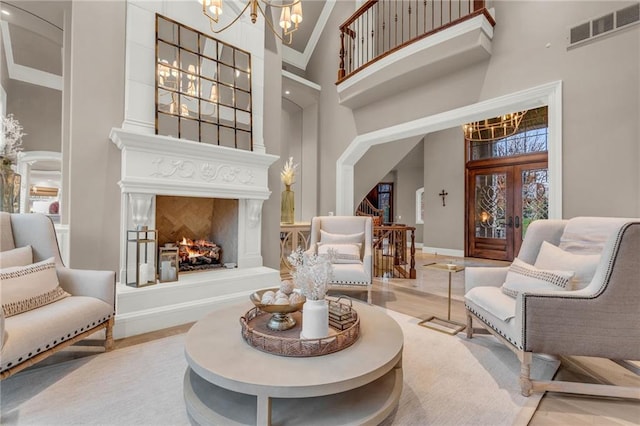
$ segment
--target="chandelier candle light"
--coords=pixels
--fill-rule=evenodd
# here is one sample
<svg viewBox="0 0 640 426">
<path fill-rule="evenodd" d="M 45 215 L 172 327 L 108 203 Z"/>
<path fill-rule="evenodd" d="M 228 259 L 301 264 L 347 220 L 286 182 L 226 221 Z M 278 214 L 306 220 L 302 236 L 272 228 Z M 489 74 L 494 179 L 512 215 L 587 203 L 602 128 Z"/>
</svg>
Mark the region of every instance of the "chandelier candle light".
<svg viewBox="0 0 640 426">
<path fill-rule="evenodd" d="M 518 112 L 506 114 L 502 116 L 492 118 L 466 124 L 463 125 L 463 131 L 466 139 L 473 142 L 479 142 L 492 141 L 505 138 L 514 135 L 518 130 L 522 120 L 527 110 Z"/>
<path fill-rule="evenodd" d="M 282 41 L 286 44 L 291 44 L 292 40 L 292 33 L 296 31 L 303 19 L 301 0 L 275 2 L 272 0 L 247 0 L 246 4 L 239 14 L 227 25 L 219 29 L 214 29 L 214 23 L 218 24 L 220 16 L 223 14 L 223 0 L 201 0 L 204 15 L 210 19 L 211 29 L 213 33 L 219 33 L 225 30 L 231 26 L 250 8 L 250 12 L 251 22 L 255 24 L 258 16 L 258 11 L 265 19 L 265 21 L 273 33 Z M 281 9 L 279 24 L 282 30 L 283 36 L 278 33 L 270 19 L 266 17 L 265 11 L 261 2 L 265 6 L 273 7 Z"/>
</svg>

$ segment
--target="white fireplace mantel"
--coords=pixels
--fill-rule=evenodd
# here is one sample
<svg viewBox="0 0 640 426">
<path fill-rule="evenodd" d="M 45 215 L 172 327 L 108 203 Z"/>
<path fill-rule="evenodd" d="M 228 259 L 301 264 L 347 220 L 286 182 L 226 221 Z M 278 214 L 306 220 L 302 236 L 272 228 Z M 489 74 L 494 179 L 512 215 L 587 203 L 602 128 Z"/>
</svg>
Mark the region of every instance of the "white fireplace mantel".
<svg viewBox="0 0 640 426">
<path fill-rule="evenodd" d="M 122 192 L 151 193 L 158 195 L 195 196 L 219 198 L 257 199 L 264 200 L 270 197 L 268 186 L 268 167 L 280 157 L 272 155 L 195 142 L 164 136 L 138 133 L 122 129 L 112 129 L 110 137 L 113 142 L 122 152 L 122 168 L 120 184 Z"/>
<path fill-rule="evenodd" d="M 110 139 L 121 151 L 121 234 L 119 283 L 117 289 L 115 337 L 121 338 L 197 320 L 217 304 L 234 297 L 242 297 L 257 289 L 279 284 L 279 271 L 263 266 L 261 251 L 261 218 L 262 202 L 272 194 L 268 187 L 268 168 L 280 157 L 272 155 L 216 146 L 179 139 L 116 128 L 111 130 Z M 147 224 L 151 229 L 155 229 L 155 195 L 235 199 L 239 200 L 237 247 L 237 268 L 181 275 L 176 283 L 163 283 L 141 288 L 127 287 L 121 279 L 132 262 L 127 263 L 127 229 L 134 229 L 129 196 L 132 192 L 154 195 Z"/>
</svg>

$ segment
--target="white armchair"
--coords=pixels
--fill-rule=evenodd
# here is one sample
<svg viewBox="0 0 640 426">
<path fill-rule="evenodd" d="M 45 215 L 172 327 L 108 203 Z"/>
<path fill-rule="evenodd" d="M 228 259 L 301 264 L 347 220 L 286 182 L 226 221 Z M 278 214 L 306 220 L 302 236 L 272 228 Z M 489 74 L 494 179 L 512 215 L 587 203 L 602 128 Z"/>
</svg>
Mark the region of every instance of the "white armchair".
<svg viewBox="0 0 640 426">
<path fill-rule="evenodd" d="M 367 288 L 367 303 L 372 304 L 371 294 L 373 257 L 372 252 L 373 238 L 372 219 L 368 216 L 320 216 L 312 218 L 308 254 L 314 254 L 329 249 L 334 249 L 338 251 L 339 256 L 333 265 L 334 277 L 331 287 L 344 289 Z"/>
<path fill-rule="evenodd" d="M 105 329 L 105 349 L 110 350 L 113 344 L 112 330 L 114 325 L 115 305 L 115 275 L 114 271 L 82 270 L 66 268 L 60 256 L 53 223 L 47 216 L 38 213 L 28 214 L 10 214 L 0 211 L 0 262 L 1 268 L 0 291 L 2 306 L 0 313 L 0 379 L 6 378 L 89 336 L 99 330 Z M 16 289 L 27 290 L 17 302 L 9 303 L 15 299 Z M 58 285 L 61 290 L 55 290 L 55 299 L 46 291 Z"/>
<path fill-rule="evenodd" d="M 550 391 L 633 398 L 640 398 L 639 388 L 555 381 L 531 381 L 530 370 L 533 352 L 561 356 L 586 356 L 625 360 L 640 360 L 640 219 L 598 218 L 581 218 L 567 220 L 538 220 L 530 225 L 517 258 L 511 266 L 502 268 L 470 267 L 466 269 L 466 280 L 467 338 L 473 337 L 473 319 L 513 350 L 521 362 L 520 384 L 522 394 L 528 396 L 534 391 Z"/>
</svg>

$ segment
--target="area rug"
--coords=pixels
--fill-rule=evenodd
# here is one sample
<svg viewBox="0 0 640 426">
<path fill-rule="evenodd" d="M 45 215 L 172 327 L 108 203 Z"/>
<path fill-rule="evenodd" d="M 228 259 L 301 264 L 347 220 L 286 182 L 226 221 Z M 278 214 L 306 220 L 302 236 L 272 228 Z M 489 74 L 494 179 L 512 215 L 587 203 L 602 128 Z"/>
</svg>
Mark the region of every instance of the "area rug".
<svg viewBox="0 0 640 426">
<path fill-rule="evenodd" d="M 183 374 L 187 366 L 183 351 L 185 334 L 182 334 L 100 354 L 29 370 L 0 382 L 1 411 L 0 424 L 5 425 L 57 425 L 80 424 L 118 425 L 190 425 L 182 395 Z M 387 311 L 402 327 L 405 343 L 403 355 L 404 387 L 398 408 L 384 421 L 383 425 L 503 425 L 526 424 L 533 414 L 542 395 L 525 398 L 520 395 L 518 383 L 519 366 L 515 355 L 491 336 L 481 335 L 468 341 L 462 334 L 451 336 L 418 326 L 419 320 L 397 312 Z M 557 369 L 558 363 L 535 358 L 532 369 L 533 378 L 550 379 Z"/>
</svg>

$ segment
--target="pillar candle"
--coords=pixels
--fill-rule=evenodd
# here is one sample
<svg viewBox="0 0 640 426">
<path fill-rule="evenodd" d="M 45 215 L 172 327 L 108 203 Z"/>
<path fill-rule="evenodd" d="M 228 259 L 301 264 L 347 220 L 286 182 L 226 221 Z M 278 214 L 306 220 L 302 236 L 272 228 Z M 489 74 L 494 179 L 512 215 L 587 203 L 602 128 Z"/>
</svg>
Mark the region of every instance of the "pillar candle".
<svg viewBox="0 0 640 426">
<path fill-rule="evenodd" d="M 139 284 L 146 284 L 148 281 L 148 264 L 146 263 L 141 263 L 139 266 Z"/>
</svg>

